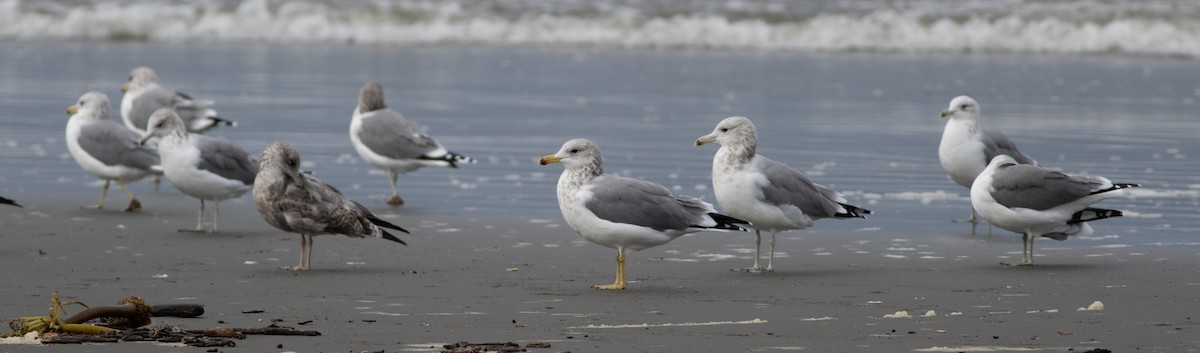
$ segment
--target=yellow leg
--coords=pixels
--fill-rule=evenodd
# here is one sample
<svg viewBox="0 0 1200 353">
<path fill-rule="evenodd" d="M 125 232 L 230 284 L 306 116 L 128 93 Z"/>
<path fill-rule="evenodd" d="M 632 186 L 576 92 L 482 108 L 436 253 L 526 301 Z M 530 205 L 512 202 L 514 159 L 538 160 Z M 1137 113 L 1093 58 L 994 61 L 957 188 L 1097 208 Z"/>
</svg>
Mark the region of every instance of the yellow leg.
<svg viewBox="0 0 1200 353">
<path fill-rule="evenodd" d="M 102 209 L 107 192 L 111 182 L 111 180 L 106 180 L 99 200 L 98 204 L 89 206 L 85 206 L 84 208 L 89 209 Z"/>
<path fill-rule="evenodd" d="M 140 203 L 136 198 L 127 188 L 123 180 L 117 180 L 117 182 L 122 189 L 126 194 L 130 201 L 129 205 L 122 211 L 126 212 L 133 212 L 142 207 Z"/>
<path fill-rule="evenodd" d="M 626 288 L 625 273 L 625 255 L 624 248 L 618 248 L 617 265 L 617 270 L 616 279 L 614 283 L 610 285 L 596 285 L 592 288 L 606 290 L 620 290 Z"/>
</svg>

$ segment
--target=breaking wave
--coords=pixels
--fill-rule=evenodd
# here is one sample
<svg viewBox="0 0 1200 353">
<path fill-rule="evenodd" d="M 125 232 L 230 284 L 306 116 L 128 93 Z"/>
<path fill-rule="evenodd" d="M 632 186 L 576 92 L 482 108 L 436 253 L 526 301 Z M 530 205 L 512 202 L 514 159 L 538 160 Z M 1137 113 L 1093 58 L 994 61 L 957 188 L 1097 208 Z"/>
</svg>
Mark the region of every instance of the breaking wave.
<svg viewBox="0 0 1200 353">
<path fill-rule="evenodd" d="M 84 1 L 62 0 L 36 1 L 0 0 L 0 40 L 19 41 L 46 40 L 91 41 L 325 43 L 347 43 L 380 45 L 459 44 L 570 46 L 828 52 L 974 53 L 1105 54 L 1200 57 L 1200 2 L 1188 0 L 1105 1 L 977 0 L 833 0 L 798 2 L 779 0 L 699 0 L 683 1 L 661 0 L 385 0 L 354 2 L 327 0 L 285 1 L 251 0 L 98 0 Z"/>
</svg>

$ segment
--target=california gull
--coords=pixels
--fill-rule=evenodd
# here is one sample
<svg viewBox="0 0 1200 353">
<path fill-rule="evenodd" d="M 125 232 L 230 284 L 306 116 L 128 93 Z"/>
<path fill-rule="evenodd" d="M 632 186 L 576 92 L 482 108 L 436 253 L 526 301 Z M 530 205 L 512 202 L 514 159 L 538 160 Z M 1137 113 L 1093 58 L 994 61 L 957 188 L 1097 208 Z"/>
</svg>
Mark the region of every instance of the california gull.
<svg viewBox="0 0 1200 353">
<path fill-rule="evenodd" d="M 407 245 L 405 242 L 380 228 L 384 227 L 408 233 L 405 229 L 378 218 L 362 205 L 344 196 L 338 189 L 300 171 L 300 155 L 292 145 L 282 142 L 275 142 L 264 150 L 261 157 L 258 174 L 254 182 L 253 197 L 257 210 L 268 223 L 281 230 L 300 234 L 302 238 L 301 260 L 297 266 L 283 267 L 289 270 L 310 270 L 313 236 L 325 234 L 340 234 L 356 238 L 371 236 L 385 239 Z"/>
<path fill-rule="evenodd" d="M 1070 236 L 1087 236 L 1093 232 L 1087 221 L 1123 216 L 1121 211 L 1089 207 L 1090 205 L 1121 194 L 1115 191 L 1138 186 L 1138 184 L 1114 183 L 1105 177 L 1084 175 L 1073 175 L 1030 164 L 1021 164 L 1014 158 L 1008 155 L 997 155 L 978 177 L 971 189 L 972 204 L 981 217 L 997 227 L 1023 234 L 1023 259 L 1018 265 L 1032 265 L 1034 237 L 1041 236 L 1061 241 Z"/>
<path fill-rule="evenodd" d="M 585 239 L 595 244 L 618 249 L 616 282 L 609 285 L 595 285 L 596 289 L 622 289 L 626 288 L 625 271 L 625 250 L 641 250 L 666 243 L 684 234 L 702 231 L 747 231 L 736 224 L 747 224 L 743 221 L 717 213 L 712 205 L 690 196 L 674 196 L 663 186 L 655 183 L 613 175 L 603 174 L 602 163 L 599 147 L 594 142 L 584 139 L 575 139 L 566 142 L 556 154 L 541 157 L 538 164 L 562 163 L 564 168 L 557 185 L 557 196 L 561 212 L 568 225 Z"/>
<path fill-rule="evenodd" d="M 236 122 L 220 118 L 215 110 L 211 109 L 212 101 L 194 99 L 189 95 L 161 85 L 155 71 L 147 67 L 139 67 L 132 70 L 128 82 L 122 86 L 123 97 L 121 107 L 121 113 L 125 126 L 140 134 L 145 133 L 148 121 L 153 113 L 162 108 L 173 108 L 181 118 L 190 132 L 202 132 L 221 125 L 235 126 Z"/>
<path fill-rule="evenodd" d="M 772 272 L 776 233 L 783 231 L 809 228 L 817 219 L 828 218 L 840 219 L 851 218 L 865 218 L 871 211 L 847 204 L 845 198 L 837 192 L 812 182 L 801 172 L 786 165 L 756 154 L 757 142 L 757 130 L 748 118 L 737 116 L 723 119 L 710 134 L 698 138 L 695 142 L 696 146 L 714 142 L 722 145 L 714 156 L 712 174 L 714 192 L 719 205 L 731 216 L 747 220 L 755 230 L 756 255 L 753 267 L 738 270 L 753 272 Z M 768 230 L 771 234 L 769 264 L 763 269 L 759 263 L 762 230 Z"/>
<path fill-rule="evenodd" d="M 977 177 L 996 155 L 1009 155 L 1022 164 L 1037 164 L 1035 160 L 1019 151 L 1013 141 L 997 130 L 981 128 L 978 121 L 981 114 L 980 105 L 969 96 L 958 96 L 951 101 L 949 107 L 939 115 L 947 120 L 939 147 L 939 161 L 951 180 L 969 189 Z M 975 210 L 973 207 L 968 222 L 974 224 L 976 220 Z"/>
<path fill-rule="evenodd" d="M 155 173 L 153 169 L 159 164 L 159 157 L 154 150 L 138 145 L 138 134 L 111 120 L 109 116 L 109 104 L 107 96 L 103 93 L 94 91 L 86 93 L 80 97 L 77 103 L 67 108 L 66 112 L 70 116 L 66 129 L 66 142 L 70 154 L 85 171 L 105 180 L 99 203 L 88 208 L 102 209 L 110 183 L 115 180 L 126 194 L 130 201 L 124 211 L 130 212 L 141 208 L 141 204 L 125 185 L 125 181 L 135 181 Z"/>
<path fill-rule="evenodd" d="M 154 112 L 148 123 L 149 129 L 139 142 L 144 144 L 153 137 L 159 137 L 158 150 L 162 158 L 162 166 L 165 177 L 184 194 L 200 199 L 200 208 L 197 227 L 194 232 L 202 232 L 205 204 L 205 200 L 214 200 L 215 206 L 212 225 L 207 231 L 214 234 L 218 229 L 219 201 L 239 197 L 251 189 L 258 170 L 258 164 L 252 160 L 242 148 L 226 140 L 188 132 L 181 118 L 172 109 L 164 108 Z"/>
<path fill-rule="evenodd" d="M 405 202 L 398 194 L 396 183 L 398 174 L 404 174 L 425 167 L 446 167 L 457 168 L 459 162 L 475 163 L 474 159 L 447 150 L 434 139 L 424 133 L 418 124 L 389 108 L 385 104 L 382 86 L 378 82 L 368 81 L 360 89 L 359 102 L 353 114 L 349 131 L 352 143 L 361 157 L 370 164 L 387 172 L 391 182 L 392 194 L 386 201 L 389 205 L 398 206 Z"/>
</svg>

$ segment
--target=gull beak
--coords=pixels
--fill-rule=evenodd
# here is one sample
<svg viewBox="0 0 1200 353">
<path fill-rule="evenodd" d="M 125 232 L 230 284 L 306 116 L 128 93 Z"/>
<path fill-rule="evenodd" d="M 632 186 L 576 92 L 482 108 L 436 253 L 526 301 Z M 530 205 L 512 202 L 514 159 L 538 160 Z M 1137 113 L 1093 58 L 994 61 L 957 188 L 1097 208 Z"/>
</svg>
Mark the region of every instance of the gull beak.
<svg viewBox="0 0 1200 353">
<path fill-rule="evenodd" d="M 144 146 L 148 140 L 150 140 L 154 136 L 148 133 L 146 135 L 139 140 L 139 146 Z"/>
<path fill-rule="evenodd" d="M 541 157 L 538 162 L 539 165 L 546 165 L 560 162 L 563 158 L 559 158 L 554 155 L 547 155 L 542 157 Z"/>
<path fill-rule="evenodd" d="M 66 110 L 66 115 L 71 116 L 69 115 L 74 115 L 78 110 L 78 105 L 70 105 Z"/>
<path fill-rule="evenodd" d="M 129 85 L 130 84 L 126 83 L 121 86 L 121 91 L 122 93 L 126 93 L 128 90 Z"/>
<path fill-rule="evenodd" d="M 699 138 L 695 141 L 695 146 L 700 146 L 709 143 L 715 142 L 717 138 L 714 134 L 708 134 L 710 135 L 706 135 Z"/>
<path fill-rule="evenodd" d="M 955 114 L 953 110 L 945 110 L 941 112 L 940 115 L 943 118 L 947 118 Z"/>
</svg>

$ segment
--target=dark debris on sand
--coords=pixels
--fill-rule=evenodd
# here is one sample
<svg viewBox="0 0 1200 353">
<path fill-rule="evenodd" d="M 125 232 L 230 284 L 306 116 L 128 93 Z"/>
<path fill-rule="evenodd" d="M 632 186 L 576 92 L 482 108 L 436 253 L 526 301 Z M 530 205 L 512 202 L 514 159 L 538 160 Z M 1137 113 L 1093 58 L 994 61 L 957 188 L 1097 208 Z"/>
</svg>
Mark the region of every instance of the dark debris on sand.
<svg viewBox="0 0 1200 353">
<path fill-rule="evenodd" d="M 441 353 L 508 353 L 527 352 L 526 348 L 550 348 L 551 344 L 544 342 L 532 342 L 528 344 L 523 348 L 518 344 L 512 342 L 498 343 L 479 343 L 457 342 L 459 343 L 444 345 Z"/>
</svg>

